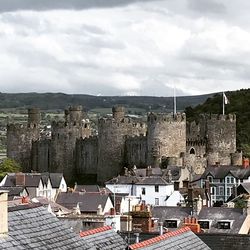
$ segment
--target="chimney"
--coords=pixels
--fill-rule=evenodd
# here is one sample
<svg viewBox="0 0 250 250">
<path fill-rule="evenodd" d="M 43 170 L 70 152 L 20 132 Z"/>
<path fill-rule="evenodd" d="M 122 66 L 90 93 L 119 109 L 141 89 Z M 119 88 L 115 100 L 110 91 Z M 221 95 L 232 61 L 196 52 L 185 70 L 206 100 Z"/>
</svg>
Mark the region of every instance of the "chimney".
<svg viewBox="0 0 250 250">
<path fill-rule="evenodd" d="M 15 174 L 16 178 L 16 186 L 25 186 L 25 174 L 21 172 Z"/>
<path fill-rule="evenodd" d="M 139 243 L 139 233 L 134 233 L 135 237 L 135 243 Z"/>
<path fill-rule="evenodd" d="M 243 166 L 244 168 L 248 168 L 249 166 L 249 158 L 243 158 Z"/>
<path fill-rule="evenodd" d="M 163 235 L 163 222 L 160 222 L 158 223 L 159 227 L 159 235 Z"/>
<path fill-rule="evenodd" d="M 0 192 L 0 226 L 0 238 L 9 236 L 8 235 L 8 191 L 2 190 Z"/>
<path fill-rule="evenodd" d="M 146 176 L 152 176 L 152 170 L 151 166 L 148 166 L 146 170 Z"/>
<path fill-rule="evenodd" d="M 202 209 L 202 202 L 203 204 L 201 196 L 199 195 L 197 200 L 194 202 L 193 203 L 193 215 L 198 216 L 200 212 Z"/>
</svg>

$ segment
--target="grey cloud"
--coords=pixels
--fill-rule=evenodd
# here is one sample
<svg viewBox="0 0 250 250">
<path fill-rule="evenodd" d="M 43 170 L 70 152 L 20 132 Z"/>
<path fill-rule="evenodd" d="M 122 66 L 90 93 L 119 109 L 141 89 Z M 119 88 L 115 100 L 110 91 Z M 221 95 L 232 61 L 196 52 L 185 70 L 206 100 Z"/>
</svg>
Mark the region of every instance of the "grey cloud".
<svg viewBox="0 0 250 250">
<path fill-rule="evenodd" d="M 188 0 L 188 7 L 192 10 L 202 13 L 224 13 L 226 12 L 226 8 L 225 5 L 217 1 L 213 0 Z"/>
<path fill-rule="evenodd" d="M 1 0 L 0 7 L 0 12 L 6 12 L 22 10 L 32 10 L 41 11 L 57 9 L 73 9 L 77 10 L 81 9 L 100 8 L 114 7 L 127 5 L 132 3 L 141 2 L 149 2 L 158 1 L 156 0 Z"/>
</svg>

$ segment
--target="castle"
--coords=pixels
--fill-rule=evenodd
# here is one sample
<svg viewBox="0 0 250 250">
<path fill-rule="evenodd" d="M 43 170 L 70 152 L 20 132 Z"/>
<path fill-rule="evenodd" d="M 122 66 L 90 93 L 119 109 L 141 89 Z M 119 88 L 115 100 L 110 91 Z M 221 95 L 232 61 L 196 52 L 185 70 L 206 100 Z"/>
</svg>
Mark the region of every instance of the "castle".
<svg viewBox="0 0 250 250">
<path fill-rule="evenodd" d="M 160 166 L 164 168 L 170 165 L 178 166 L 195 174 L 201 174 L 207 166 L 219 163 L 223 165 L 242 165 L 242 153 L 236 151 L 236 115 L 203 115 L 198 122 L 187 123 L 185 114 L 167 114 L 163 113 L 157 114 L 152 112 L 148 114 L 146 123 L 135 122 L 132 118 L 125 116 L 125 108 L 120 106 L 112 107 L 112 117 L 103 117 L 98 120 L 98 135 L 92 136 L 90 124 L 85 117 L 81 106 L 75 106 L 65 110 L 64 121 L 53 121 L 51 125 L 51 136 L 43 138 L 40 133 L 40 111 L 34 108 L 28 110 L 28 121 L 26 125 L 12 124 L 7 124 L 7 156 L 14 159 L 22 165 L 24 171 L 53 172 L 63 172 L 66 179 L 70 180 L 74 177 L 93 177 L 97 182 L 102 183 L 122 172 L 124 167 L 130 168 L 134 166 L 141 167 L 151 166 L 156 167 Z"/>
</svg>

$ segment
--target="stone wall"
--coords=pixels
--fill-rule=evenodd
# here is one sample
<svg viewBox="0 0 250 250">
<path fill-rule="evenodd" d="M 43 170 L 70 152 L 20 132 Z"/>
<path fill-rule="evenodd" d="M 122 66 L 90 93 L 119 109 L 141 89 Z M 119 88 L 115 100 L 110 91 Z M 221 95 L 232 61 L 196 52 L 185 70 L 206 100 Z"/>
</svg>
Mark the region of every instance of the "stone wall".
<svg viewBox="0 0 250 250">
<path fill-rule="evenodd" d="M 131 167 L 135 165 L 138 167 L 146 167 L 147 163 L 147 137 L 143 135 L 139 135 L 141 136 L 130 137 L 126 138 L 125 147 L 125 165 L 129 167 Z"/>
<path fill-rule="evenodd" d="M 177 114 L 174 116 L 171 114 L 158 114 L 150 113 L 148 116 L 148 131 L 147 136 L 148 158 L 148 164 L 154 167 L 159 165 L 161 161 L 162 157 L 180 157 L 181 153 L 186 152 L 186 119 L 185 114 Z"/>
<path fill-rule="evenodd" d="M 96 175 L 97 171 L 98 157 L 97 159 L 98 145 L 98 140 L 97 136 L 92 136 L 94 137 L 84 138 L 80 138 L 76 140 L 75 154 L 75 158 L 76 170 L 77 174 L 86 175 Z"/>
</svg>

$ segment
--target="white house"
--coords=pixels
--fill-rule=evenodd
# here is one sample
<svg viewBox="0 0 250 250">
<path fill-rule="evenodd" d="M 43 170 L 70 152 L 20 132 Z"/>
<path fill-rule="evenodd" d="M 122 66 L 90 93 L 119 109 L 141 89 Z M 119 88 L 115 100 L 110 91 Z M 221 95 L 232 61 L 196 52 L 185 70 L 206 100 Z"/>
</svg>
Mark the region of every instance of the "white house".
<svg viewBox="0 0 250 250">
<path fill-rule="evenodd" d="M 166 204 L 166 200 L 174 191 L 174 185 L 172 182 L 168 182 L 163 178 L 159 176 L 148 176 L 144 177 L 128 176 L 118 176 L 105 183 L 107 188 L 113 193 L 117 194 L 121 193 L 126 195 L 131 196 L 139 197 L 140 201 L 141 202 L 146 204 L 158 206 L 162 206 Z"/>
<path fill-rule="evenodd" d="M 30 198 L 37 197 L 44 197 L 49 199 L 50 200 L 54 200 L 59 191 L 64 192 L 68 191 L 67 190 L 67 185 L 65 180 L 62 174 L 60 173 L 8 173 L 3 179 L 0 184 L 0 186 L 5 187 L 25 187 L 27 191 Z"/>
</svg>

